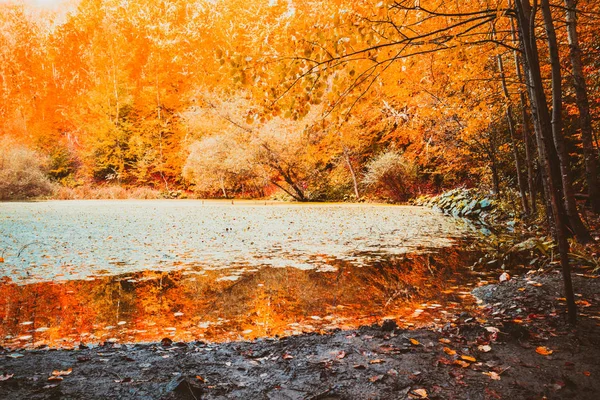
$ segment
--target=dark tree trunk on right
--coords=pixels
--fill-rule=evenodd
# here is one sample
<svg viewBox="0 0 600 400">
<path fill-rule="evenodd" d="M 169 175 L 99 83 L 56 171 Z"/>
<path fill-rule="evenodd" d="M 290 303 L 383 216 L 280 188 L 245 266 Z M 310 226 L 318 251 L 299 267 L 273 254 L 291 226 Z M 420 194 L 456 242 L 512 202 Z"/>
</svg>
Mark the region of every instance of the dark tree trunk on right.
<svg viewBox="0 0 600 400">
<path fill-rule="evenodd" d="M 600 214 L 600 183 L 598 177 L 598 171 L 593 142 L 593 137 L 592 122 L 588 97 L 586 81 L 584 76 L 581 55 L 581 50 L 578 37 L 577 28 L 576 0 L 565 0 L 567 30 L 574 88 L 576 95 L 576 101 L 580 116 L 581 133 L 585 168 L 585 174 L 589 197 L 590 204 L 593 210 L 596 214 Z"/>
<path fill-rule="evenodd" d="M 535 15 L 536 9 L 531 7 L 529 0 L 515 0 L 516 13 L 522 47 L 524 51 L 524 64 L 529 83 L 532 111 L 536 125 L 536 134 L 538 138 L 540 161 L 544 174 L 545 186 L 552 218 L 555 226 L 554 235 L 559 247 L 565 294 L 567 304 L 569 321 L 574 324 L 577 319 L 577 308 L 575 303 L 568 255 L 569 249 L 564 205 L 561 190 L 561 176 L 560 165 L 552 137 L 552 124 L 542 80 L 535 31 Z M 548 1 L 542 0 L 544 5 Z"/>
</svg>

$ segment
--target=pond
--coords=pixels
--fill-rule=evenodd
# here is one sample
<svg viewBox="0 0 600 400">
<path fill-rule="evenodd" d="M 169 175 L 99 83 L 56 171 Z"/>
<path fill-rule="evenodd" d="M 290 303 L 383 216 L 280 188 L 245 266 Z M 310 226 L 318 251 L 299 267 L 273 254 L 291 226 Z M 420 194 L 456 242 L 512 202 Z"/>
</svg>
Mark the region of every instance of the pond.
<svg viewBox="0 0 600 400">
<path fill-rule="evenodd" d="M 72 347 L 79 343 L 158 341 L 165 337 L 183 341 L 199 340 L 224 341 L 356 327 L 391 317 L 408 326 L 443 321 L 448 309 L 471 300 L 463 288 L 473 284 L 466 279 L 470 257 L 460 243 L 472 233 L 467 224 L 422 207 L 351 204 L 299 204 L 245 201 L 197 201 L 59 201 L 24 203 L 0 203 L 1 275 L 0 294 L 0 344 L 11 347 Z"/>
</svg>

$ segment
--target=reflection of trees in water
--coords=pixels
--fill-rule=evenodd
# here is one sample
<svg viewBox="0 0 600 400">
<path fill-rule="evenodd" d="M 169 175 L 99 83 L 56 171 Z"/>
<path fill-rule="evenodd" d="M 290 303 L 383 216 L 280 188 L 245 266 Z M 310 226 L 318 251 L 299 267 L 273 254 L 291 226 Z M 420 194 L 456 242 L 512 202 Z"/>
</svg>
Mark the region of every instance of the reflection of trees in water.
<svg viewBox="0 0 600 400">
<path fill-rule="evenodd" d="M 64 337 L 73 341 L 98 342 L 114 337 L 122 341 L 156 341 L 170 334 L 179 340 L 205 339 L 218 341 L 231 339 L 290 334 L 294 331 L 311 331 L 338 326 L 353 327 L 389 316 L 406 319 L 419 304 L 433 301 L 443 305 L 445 300 L 455 300 L 447 289 L 464 279 L 465 254 L 454 248 L 447 248 L 442 253 L 420 254 L 389 257 L 362 267 L 356 267 L 343 260 L 328 260 L 336 270 L 328 272 L 270 267 L 243 273 L 237 281 L 217 280 L 224 271 L 138 272 L 127 276 L 98 278 L 93 281 L 67 281 L 61 284 L 43 283 L 22 286 L 7 284 L 0 286 L 0 337 L 32 335 L 32 339 L 16 342 L 4 338 L 4 344 L 30 344 L 37 340 L 57 346 Z M 30 332 L 40 327 L 48 327 L 46 332 Z M 33 320 L 31 326 L 21 324 Z M 94 336 L 82 335 L 87 332 Z"/>
</svg>

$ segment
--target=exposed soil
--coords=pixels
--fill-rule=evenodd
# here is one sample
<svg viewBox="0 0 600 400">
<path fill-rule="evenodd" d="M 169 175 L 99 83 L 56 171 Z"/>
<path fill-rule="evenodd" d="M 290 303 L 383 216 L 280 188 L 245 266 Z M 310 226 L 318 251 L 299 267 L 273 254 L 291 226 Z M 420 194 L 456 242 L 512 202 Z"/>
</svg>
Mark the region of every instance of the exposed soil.
<svg viewBox="0 0 600 400">
<path fill-rule="evenodd" d="M 415 398 L 448 399 L 563 399 L 599 399 L 600 394 L 600 322 L 598 310 L 600 290 L 595 276 L 579 274 L 574 277 L 582 315 L 577 329 L 572 329 L 564 323 L 560 274 L 553 272 L 533 274 L 474 289 L 474 294 L 484 301 L 480 315 L 457 315 L 455 322 L 429 329 L 399 330 L 392 321 L 351 331 L 335 331 L 328 335 L 308 334 L 283 338 L 219 344 L 195 343 L 174 343 L 167 339 L 160 343 L 127 345 L 111 344 L 78 350 L 39 350 L 14 352 L 2 351 L 0 364 L 0 399 L 225 399 L 392 399 Z M 54 370 L 60 376 L 61 380 L 49 380 Z"/>
</svg>

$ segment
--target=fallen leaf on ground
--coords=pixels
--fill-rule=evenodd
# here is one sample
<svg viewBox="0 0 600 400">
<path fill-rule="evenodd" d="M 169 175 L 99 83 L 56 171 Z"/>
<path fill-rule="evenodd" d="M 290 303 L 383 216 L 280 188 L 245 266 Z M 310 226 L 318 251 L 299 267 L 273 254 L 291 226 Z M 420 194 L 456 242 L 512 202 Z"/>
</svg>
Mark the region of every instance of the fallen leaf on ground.
<svg viewBox="0 0 600 400">
<path fill-rule="evenodd" d="M 438 342 L 446 344 L 452 343 L 450 342 L 452 341 L 446 338 L 442 338 L 438 340 L 440 341 Z"/>
<path fill-rule="evenodd" d="M 471 364 L 465 361 L 459 360 L 455 360 L 454 363 L 456 365 L 458 365 L 462 367 L 463 368 L 468 368 L 470 365 Z"/>
<path fill-rule="evenodd" d="M 500 399 L 502 398 L 498 393 L 493 390 L 489 388 L 486 388 L 485 391 L 486 395 L 490 398 Z"/>
<path fill-rule="evenodd" d="M 0 381 L 5 381 L 13 377 L 15 375 L 13 374 L 2 374 L 4 375 L 0 375 Z"/>
<path fill-rule="evenodd" d="M 481 372 L 485 375 L 489 376 L 491 379 L 496 380 L 500 380 L 501 378 L 499 374 L 495 372 L 491 371 L 492 372 Z"/>
<path fill-rule="evenodd" d="M 457 352 L 453 350 L 448 347 L 444 347 L 443 350 L 446 354 L 451 355 L 455 355 L 456 353 Z"/>
<path fill-rule="evenodd" d="M 43 389 L 50 389 L 58 386 L 58 384 L 51 384 L 43 386 L 42 390 Z"/>
<path fill-rule="evenodd" d="M 500 275 L 499 280 L 500 282 L 504 282 L 510 280 L 510 275 L 507 273 L 505 272 Z"/>
<path fill-rule="evenodd" d="M 372 382 L 376 382 L 382 379 L 383 379 L 384 375 L 378 375 L 374 376 L 368 379 Z"/>
<path fill-rule="evenodd" d="M 62 381 L 64 378 L 60 376 L 55 376 L 53 375 L 48 378 L 49 381 Z"/>
<path fill-rule="evenodd" d="M 551 350 L 544 346 L 540 346 L 536 348 L 536 352 L 539 354 L 546 356 L 547 355 L 551 355 L 553 352 L 553 350 Z"/>
<path fill-rule="evenodd" d="M 412 344 L 416 346 L 416 345 L 420 345 L 420 342 L 415 339 L 411 338 L 409 340 Z"/>
<path fill-rule="evenodd" d="M 476 362 L 476 359 L 474 357 L 465 355 L 461 355 L 461 359 L 467 361 L 472 362 Z"/>
<path fill-rule="evenodd" d="M 290 353 L 286 353 L 284 354 L 283 354 L 282 358 L 285 359 L 292 359 L 295 357 L 289 354 Z"/>
<path fill-rule="evenodd" d="M 196 375 L 196 379 L 201 382 L 204 383 L 205 381 L 205 380 L 202 376 L 198 375 Z"/>
<path fill-rule="evenodd" d="M 62 371 L 60 370 L 54 370 L 52 373 L 53 376 L 64 376 L 68 375 L 72 373 L 72 368 L 68 368 L 70 369 Z"/>
<path fill-rule="evenodd" d="M 370 359 L 369 364 L 379 364 L 384 362 L 384 360 L 382 359 L 373 359 L 375 360 L 371 360 Z"/>
<path fill-rule="evenodd" d="M 480 345 L 479 347 L 478 345 L 478 349 L 481 353 L 482 352 L 486 353 L 492 350 L 491 346 L 487 345 Z"/>
<path fill-rule="evenodd" d="M 438 359 L 438 362 L 445 365 L 449 365 L 453 364 L 453 361 L 443 357 L 442 357 Z"/>
<path fill-rule="evenodd" d="M 428 398 L 428 394 L 426 390 L 424 389 L 416 389 L 409 392 L 409 397 L 415 399 L 424 399 Z"/>
<path fill-rule="evenodd" d="M 24 357 L 24 355 L 19 353 L 10 353 L 12 354 L 8 354 L 7 357 L 15 359 Z"/>
<path fill-rule="evenodd" d="M 591 374 L 589 371 L 584 371 L 583 374 L 588 377 L 592 375 Z"/>
<path fill-rule="evenodd" d="M 343 359 L 346 355 L 345 351 L 340 351 L 337 355 L 336 357 L 339 359 Z"/>
</svg>

